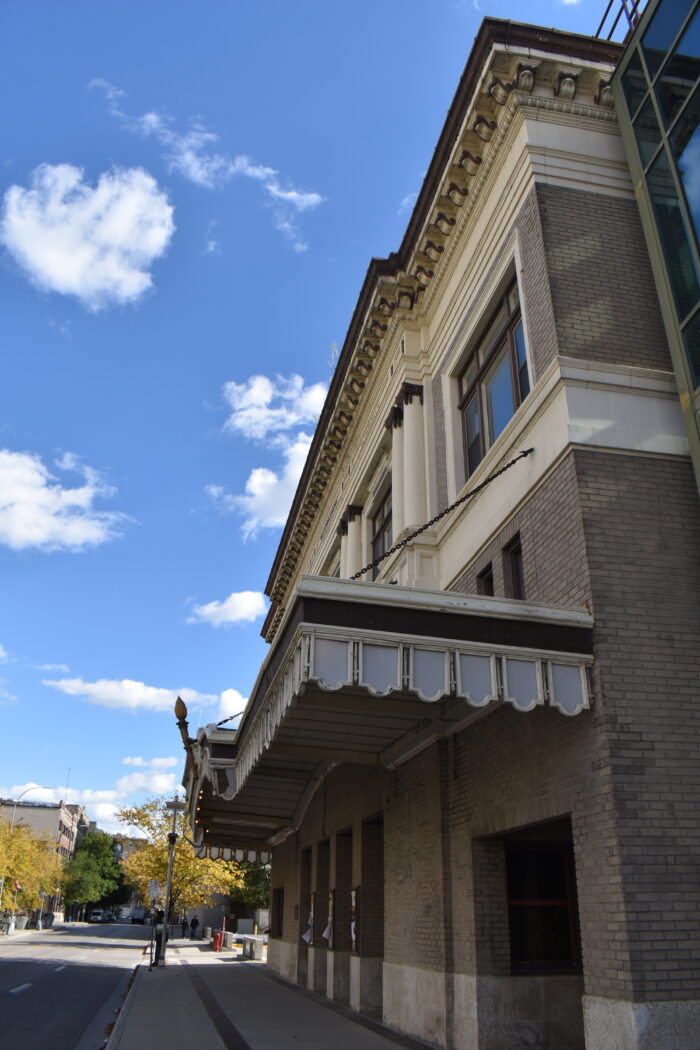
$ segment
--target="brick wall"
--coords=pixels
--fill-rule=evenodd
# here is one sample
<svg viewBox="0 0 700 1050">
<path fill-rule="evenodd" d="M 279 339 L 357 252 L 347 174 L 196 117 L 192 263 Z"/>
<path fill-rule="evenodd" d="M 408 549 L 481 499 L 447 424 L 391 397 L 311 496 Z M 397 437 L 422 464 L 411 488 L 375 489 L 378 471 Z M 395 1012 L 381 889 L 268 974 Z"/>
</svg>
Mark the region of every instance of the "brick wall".
<svg viewBox="0 0 700 1050">
<path fill-rule="evenodd" d="M 626 937 L 630 959 L 626 982 L 636 1000 L 692 997 L 700 987 L 700 885 L 697 862 L 700 845 L 697 816 L 700 799 L 700 516 L 691 466 L 688 462 L 579 452 L 576 461 L 595 612 L 595 652 L 599 673 L 599 718 L 609 754 L 612 798 L 616 817 L 619 867 L 627 919 Z"/>
<path fill-rule="evenodd" d="M 554 311 L 559 354 L 595 361 L 663 369 L 671 367 L 656 290 L 647 253 L 636 201 L 561 187 L 538 184 L 537 191 L 543 238 L 542 264 L 545 260 Z M 540 357 L 540 346 L 534 345 L 536 356 Z M 528 316 L 532 307 L 528 295 Z"/>
<path fill-rule="evenodd" d="M 537 491 L 469 566 L 451 589 L 466 593 L 477 593 L 477 576 L 490 562 L 493 568 L 494 592 L 497 596 L 506 596 L 503 549 L 519 532 L 522 546 L 525 594 L 527 600 L 575 606 L 582 606 L 592 598 L 586 563 L 586 553 L 582 518 L 577 495 L 577 478 L 573 454 L 569 454 L 556 466 Z"/>
</svg>

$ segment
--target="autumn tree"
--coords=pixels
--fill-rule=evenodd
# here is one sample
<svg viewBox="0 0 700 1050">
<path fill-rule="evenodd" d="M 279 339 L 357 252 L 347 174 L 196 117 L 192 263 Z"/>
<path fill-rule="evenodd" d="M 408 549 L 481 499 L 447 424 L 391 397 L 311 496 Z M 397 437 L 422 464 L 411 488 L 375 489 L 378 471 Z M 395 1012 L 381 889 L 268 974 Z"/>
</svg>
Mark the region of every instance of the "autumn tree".
<svg viewBox="0 0 700 1050">
<path fill-rule="evenodd" d="M 243 882 L 243 876 L 239 865 L 234 862 L 197 858 L 187 836 L 185 813 L 177 813 L 175 827 L 178 837 L 174 850 L 170 905 L 170 916 L 179 915 L 198 906 L 213 904 L 216 894 L 232 894 Z M 125 825 L 137 828 L 145 837 L 141 843 L 136 843 L 124 857 L 122 863 L 126 879 L 135 886 L 142 900 L 150 900 L 149 882 L 156 880 L 165 891 L 168 865 L 168 835 L 172 828 L 172 814 L 165 809 L 166 798 L 154 798 L 139 806 L 125 807 L 118 811 L 116 818 Z"/>
<path fill-rule="evenodd" d="M 233 901 L 245 904 L 254 909 L 268 909 L 270 900 L 270 866 L 259 862 L 243 861 L 240 865 L 243 877 L 241 885 L 231 893 Z"/>
<path fill-rule="evenodd" d="M 2 905 L 9 907 L 15 895 L 15 883 L 20 887 L 16 893 L 16 906 L 18 910 L 27 910 L 39 907 L 43 896 L 54 895 L 61 882 L 62 866 L 53 841 L 46 835 L 38 834 L 22 823 L 17 823 L 11 828 L 9 822 L 0 819 L 0 876 L 3 880 Z"/>
<path fill-rule="evenodd" d="M 121 871 L 115 856 L 114 839 L 109 834 L 98 831 L 86 835 L 78 845 L 73 856 L 65 865 L 63 881 L 63 891 L 65 899 L 68 903 L 78 903 L 99 902 L 119 886 Z"/>
</svg>

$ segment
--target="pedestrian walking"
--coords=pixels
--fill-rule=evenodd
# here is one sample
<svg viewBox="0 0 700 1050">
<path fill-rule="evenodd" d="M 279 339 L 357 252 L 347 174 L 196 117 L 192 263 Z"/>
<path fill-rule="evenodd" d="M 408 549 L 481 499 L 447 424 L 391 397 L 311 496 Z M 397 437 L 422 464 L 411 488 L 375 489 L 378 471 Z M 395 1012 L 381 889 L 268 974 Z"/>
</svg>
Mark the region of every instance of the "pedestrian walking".
<svg viewBox="0 0 700 1050">
<path fill-rule="evenodd" d="M 199 921 L 196 915 L 192 919 L 190 923 L 190 929 L 191 933 L 190 935 L 190 939 L 196 939 L 197 935 L 197 929 L 199 925 Z"/>
<path fill-rule="evenodd" d="M 188 926 L 186 918 L 187 917 L 183 917 L 181 924 L 181 935 L 184 940 L 186 936 Z"/>
</svg>

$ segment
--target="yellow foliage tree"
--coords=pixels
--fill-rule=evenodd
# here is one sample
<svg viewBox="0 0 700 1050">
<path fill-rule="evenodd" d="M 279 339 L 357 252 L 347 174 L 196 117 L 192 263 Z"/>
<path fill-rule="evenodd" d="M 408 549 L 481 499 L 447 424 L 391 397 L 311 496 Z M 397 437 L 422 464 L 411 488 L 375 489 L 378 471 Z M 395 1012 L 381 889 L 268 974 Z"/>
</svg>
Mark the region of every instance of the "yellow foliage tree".
<svg viewBox="0 0 700 1050">
<path fill-rule="evenodd" d="M 55 894 L 62 878 L 62 865 L 53 841 L 47 836 L 35 833 L 25 825 L 17 822 L 11 829 L 10 822 L 0 819 L 0 877 L 3 881 L 2 907 L 9 909 L 15 896 L 15 883 L 21 888 L 16 891 L 16 908 L 20 911 L 40 907 L 42 893 L 46 896 Z"/>
<path fill-rule="evenodd" d="M 192 845 L 188 841 L 185 814 L 177 813 L 175 827 L 178 837 L 174 851 L 170 906 L 170 917 L 176 917 L 196 907 L 213 903 L 215 894 L 230 894 L 243 884 L 243 872 L 235 862 L 196 858 Z M 142 842 L 131 846 L 122 861 L 126 881 L 135 886 L 142 900 L 150 900 L 149 883 L 155 879 L 165 889 L 168 864 L 168 835 L 172 828 L 172 814 L 165 809 L 166 798 L 154 798 L 139 806 L 125 807 L 118 811 L 117 818 L 121 823 L 138 829 L 146 836 Z M 157 902 L 162 905 L 164 901 L 160 898 Z"/>
</svg>

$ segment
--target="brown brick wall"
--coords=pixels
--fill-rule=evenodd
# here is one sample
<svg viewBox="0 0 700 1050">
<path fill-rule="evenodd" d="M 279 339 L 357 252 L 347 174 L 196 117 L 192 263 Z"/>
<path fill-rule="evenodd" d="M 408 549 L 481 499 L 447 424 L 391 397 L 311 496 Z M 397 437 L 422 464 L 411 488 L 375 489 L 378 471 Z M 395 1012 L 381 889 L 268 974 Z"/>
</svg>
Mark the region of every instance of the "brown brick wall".
<svg viewBox="0 0 700 1050">
<path fill-rule="evenodd" d="M 651 270 L 636 202 L 611 196 L 538 183 L 537 190 L 547 272 L 556 321 L 557 340 L 560 354 L 596 361 L 662 369 L 671 367 L 656 290 Z M 531 335 L 531 351 L 537 341 Z"/>
<path fill-rule="evenodd" d="M 527 600 L 575 606 L 581 606 L 592 599 L 586 563 L 586 553 L 582 518 L 577 496 L 577 481 L 574 457 L 571 452 L 556 466 L 537 491 L 468 567 L 450 589 L 465 593 L 477 593 L 477 576 L 490 562 L 493 569 L 495 595 L 506 596 L 503 553 L 504 548 L 519 532 L 523 553 L 525 596 Z"/>
<path fill-rule="evenodd" d="M 691 466 L 688 462 L 579 452 L 576 460 L 595 611 L 595 652 L 599 675 L 599 718 L 607 739 L 613 803 L 616 811 L 620 874 L 624 894 L 633 996 L 641 1000 L 690 997 L 700 989 L 700 882 L 698 878 L 700 773 L 700 515 Z"/>
</svg>

